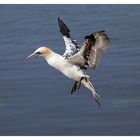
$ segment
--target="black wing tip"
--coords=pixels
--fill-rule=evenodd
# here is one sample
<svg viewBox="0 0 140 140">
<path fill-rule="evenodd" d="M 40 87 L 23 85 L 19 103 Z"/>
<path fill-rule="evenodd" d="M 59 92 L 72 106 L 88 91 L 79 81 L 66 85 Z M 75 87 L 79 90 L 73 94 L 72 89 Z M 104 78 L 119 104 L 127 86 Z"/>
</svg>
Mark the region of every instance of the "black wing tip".
<svg viewBox="0 0 140 140">
<path fill-rule="evenodd" d="M 58 16 L 58 22 L 60 25 L 61 20 Z"/>
<path fill-rule="evenodd" d="M 58 22 L 60 30 L 61 33 L 63 33 L 61 34 L 70 38 L 70 34 L 69 33 L 70 31 L 66 24 L 62 21 L 64 20 L 61 20 L 58 16 Z"/>
</svg>

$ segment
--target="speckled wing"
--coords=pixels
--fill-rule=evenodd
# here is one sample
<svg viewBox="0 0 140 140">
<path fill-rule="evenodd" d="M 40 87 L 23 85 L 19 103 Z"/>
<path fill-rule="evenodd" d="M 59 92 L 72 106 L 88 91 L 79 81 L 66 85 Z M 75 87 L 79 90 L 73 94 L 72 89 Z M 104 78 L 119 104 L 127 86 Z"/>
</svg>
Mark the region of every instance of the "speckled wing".
<svg viewBox="0 0 140 140">
<path fill-rule="evenodd" d="M 98 32 L 94 32 L 93 34 L 89 35 L 86 36 L 84 40 L 83 44 L 79 52 L 73 56 L 69 58 L 69 62 L 74 63 L 72 64 L 78 65 L 83 67 L 84 65 L 88 65 L 90 67 L 94 69 L 97 67 L 97 63 L 98 64 L 102 54 L 106 49 L 108 47 L 109 43 L 109 39 L 106 33 L 104 32 L 106 31 L 102 31 Z"/>
<path fill-rule="evenodd" d="M 76 41 L 71 39 L 70 32 L 70 31 L 66 24 L 61 20 L 60 19 L 58 16 L 58 22 L 61 34 L 62 34 L 66 48 L 66 49 L 63 55 L 65 58 L 68 58 L 72 56 L 78 52 L 79 50 L 79 46 L 76 42 Z"/>
</svg>

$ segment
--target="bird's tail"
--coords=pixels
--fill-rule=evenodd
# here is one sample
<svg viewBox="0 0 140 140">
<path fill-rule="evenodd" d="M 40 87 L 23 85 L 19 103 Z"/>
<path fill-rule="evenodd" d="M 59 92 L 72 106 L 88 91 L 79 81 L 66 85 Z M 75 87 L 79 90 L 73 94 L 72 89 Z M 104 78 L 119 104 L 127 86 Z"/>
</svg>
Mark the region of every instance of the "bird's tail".
<svg viewBox="0 0 140 140">
<path fill-rule="evenodd" d="M 100 103 L 99 100 L 100 96 L 96 93 L 94 86 L 92 84 L 89 79 L 84 79 L 81 81 L 84 86 L 91 91 L 92 94 L 95 100 L 98 104 L 100 107 Z"/>
</svg>

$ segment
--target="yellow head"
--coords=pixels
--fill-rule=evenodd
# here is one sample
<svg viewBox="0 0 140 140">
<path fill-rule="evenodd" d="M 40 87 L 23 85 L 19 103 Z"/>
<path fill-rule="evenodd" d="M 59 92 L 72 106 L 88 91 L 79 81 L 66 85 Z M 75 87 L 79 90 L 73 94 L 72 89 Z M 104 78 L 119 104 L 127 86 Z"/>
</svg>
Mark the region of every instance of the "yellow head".
<svg viewBox="0 0 140 140">
<path fill-rule="evenodd" d="M 41 47 L 36 50 L 35 51 L 35 52 L 28 56 L 27 59 L 32 57 L 41 56 L 47 58 L 51 55 L 52 51 L 52 50 L 46 47 Z"/>
</svg>

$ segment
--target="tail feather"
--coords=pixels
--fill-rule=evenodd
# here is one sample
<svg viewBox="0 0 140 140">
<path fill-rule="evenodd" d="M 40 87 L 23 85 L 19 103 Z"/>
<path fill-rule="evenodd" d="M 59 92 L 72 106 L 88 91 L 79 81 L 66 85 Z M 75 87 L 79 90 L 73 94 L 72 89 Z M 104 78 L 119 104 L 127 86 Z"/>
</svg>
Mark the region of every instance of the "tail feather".
<svg viewBox="0 0 140 140">
<path fill-rule="evenodd" d="M 89 79 L 87 80 L 83 79 L 82 82 L 82 83 L 86 88 L 90 90 L 95 100 L 100 107 L 101 105 L 99 101 L 100 96 L 96 93 L 94 86 L 92 84 Z"/>
</svg>

